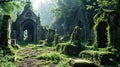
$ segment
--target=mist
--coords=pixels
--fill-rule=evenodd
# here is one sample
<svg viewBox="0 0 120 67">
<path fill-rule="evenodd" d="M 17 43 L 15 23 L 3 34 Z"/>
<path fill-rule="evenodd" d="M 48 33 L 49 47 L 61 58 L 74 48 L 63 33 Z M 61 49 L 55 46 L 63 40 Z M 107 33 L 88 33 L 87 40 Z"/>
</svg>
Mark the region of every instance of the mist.
<svg viewBox="0 0 120 67">
<path fill-rule="evenodd" d="M 44 26 L 49 25 L 52 23 L 55 18 L 55 16 L 52 12 L 51 14 L 51 10 L 56 8 L 57 7 L 59 6 L 57 5 L 56 1 L 52 0 L 31 0 L 33 11 L 37 14 L 35 15 L 40 15 L 41 24 Z"/>
</svg>

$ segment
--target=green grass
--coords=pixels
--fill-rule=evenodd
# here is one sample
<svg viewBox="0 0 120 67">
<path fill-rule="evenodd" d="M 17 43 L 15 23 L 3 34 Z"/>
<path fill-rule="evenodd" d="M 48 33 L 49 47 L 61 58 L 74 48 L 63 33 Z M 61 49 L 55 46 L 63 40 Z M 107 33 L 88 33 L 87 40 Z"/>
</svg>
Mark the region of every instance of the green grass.
<svg viewBox="0 0 120 67">
<path fill-rule="evenodd" d="M 55 62 L 56 63 L 57 63 L 65 58 L 65 56 L 57 52 L 51 52 L 49 53 L 44 53 L 41 55 L 39 55 L 35 58 L 39 59 L 43 59 L 48 61 L 51 60 Z"/>
<path fill-rule="evenodd" d="M 0 57 L 0 67 L 16 67 L 16 63 L 14 62 L 13 61 L 13 56 L 7 55 L 3 57 Z"/>
<path fill-rule="evenodd" d="M 69 60 L 62 60 L 64 61 L 60 61 L 57 65 L 56 67 L 72 67 L 69 62 L 71 61 Z"/>
</svg>

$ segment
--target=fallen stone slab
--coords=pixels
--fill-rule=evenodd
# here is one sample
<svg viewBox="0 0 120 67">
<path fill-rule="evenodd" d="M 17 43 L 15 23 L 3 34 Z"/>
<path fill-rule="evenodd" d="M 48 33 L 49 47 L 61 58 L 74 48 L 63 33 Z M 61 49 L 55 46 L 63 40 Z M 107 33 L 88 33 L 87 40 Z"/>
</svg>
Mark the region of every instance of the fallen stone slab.
<svg viewBox="0 0 120 67">
<path fill-rule="evenodd" d="M 96 65 L 92 62 L 87 60 L 81 59 L 74 59 L 72 62 L 72 67 L 99 67 Z"/>
</svg>

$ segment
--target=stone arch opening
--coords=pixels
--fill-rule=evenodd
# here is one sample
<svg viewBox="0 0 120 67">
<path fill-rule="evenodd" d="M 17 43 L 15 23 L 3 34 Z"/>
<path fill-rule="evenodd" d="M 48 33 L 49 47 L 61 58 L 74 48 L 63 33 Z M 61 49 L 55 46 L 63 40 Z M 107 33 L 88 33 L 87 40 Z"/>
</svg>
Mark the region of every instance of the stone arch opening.
<svg viewBox="0 0 120 67">
<path fill-rule="evenodd" d="M 99 48 L 103 48 L 107 47 L 107 29 L 105 29 L 109 26 L 108 25 L 106 22 L 102 21 L 101 21 L 97 27 L 97 40 L 98 46 Z"/>
<path fill-rule="evenodd" d="M 25 20 L 22 24 L 21 27 L 22 25 L 22 41 L 33 42 L 35 38 L 34 39 L 35 35 L 34 37 L 35 33 L 33 32 L 35 32 L 35 28 L 34 21 L 27 19 L 29 20 Z M 27 37 L 24 41 L 24 32 L 27 31 Z"/>
</svg>

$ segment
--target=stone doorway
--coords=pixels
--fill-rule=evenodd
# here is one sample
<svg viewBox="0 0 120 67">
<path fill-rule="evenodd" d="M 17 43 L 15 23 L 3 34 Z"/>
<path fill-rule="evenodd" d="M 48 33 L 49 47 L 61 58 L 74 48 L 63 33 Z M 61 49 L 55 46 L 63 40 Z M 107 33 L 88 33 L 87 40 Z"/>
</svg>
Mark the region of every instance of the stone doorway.
<svg viewBox="0 0 120 67">
<path fill-rule="evenodd" d="M 97 40 L 98 46 L 99 48 L 103 48 L 107 47 L 107 29 L 105 29 L 109 26 L 108 25 L 106 22 L 102 21 L 101 21 L 97 27 L 96 29 L 97 31 Z"/>
<path fill-rule="evenodd" d="M 32 20 L 25 20 L 21 26 L 22 26 L 22 41 L 31 42 L 35 41 L 34 40 L 35 34 L 34 36 L 35 32 L 34 34 L 35 30 L 34 23 Z"/>
</svg>

